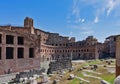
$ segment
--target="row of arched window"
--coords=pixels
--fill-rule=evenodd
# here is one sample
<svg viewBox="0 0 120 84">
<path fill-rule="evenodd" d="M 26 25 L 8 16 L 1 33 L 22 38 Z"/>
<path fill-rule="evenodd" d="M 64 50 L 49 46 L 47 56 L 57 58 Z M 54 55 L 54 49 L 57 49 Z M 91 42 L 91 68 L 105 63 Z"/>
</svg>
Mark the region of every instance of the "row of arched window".
<svg viewBox="0 0 120 84">
<path fill-rule="evenodd" d="M 89 52 L 89 49 L 85 49 L 75 50 L 53 50 L 41 49 L 40 52 L 51 52 L 49 53 L 54 52 L 54 53 L 61 52 L 66 53 L 69 52 Z"/>
</svg>

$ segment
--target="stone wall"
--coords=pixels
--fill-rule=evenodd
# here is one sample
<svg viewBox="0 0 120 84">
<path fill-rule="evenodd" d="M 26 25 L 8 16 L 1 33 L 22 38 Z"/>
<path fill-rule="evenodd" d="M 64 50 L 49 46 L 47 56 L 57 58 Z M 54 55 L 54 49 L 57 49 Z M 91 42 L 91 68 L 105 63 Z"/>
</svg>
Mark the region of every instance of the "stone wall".
<svg viewBox="0 0 120 84">
<path fill-rule="evenodd" d="M 57 70 L 69 68 L 71 67 L 71 59 L 94 59 L 97 57 L 98 59 L 99 55 L 98 50 L 96 46 L 98 42 L 97 39 L 92 36 L 90 36 L 84 40 L 82 41 L 75 42 L 75 38 L 73 37 L 71 38 L 59 35 L 58 33 L 52 33 L 40 30 L 41 29 L 34 28 L 34 23 L 33 19 L 27 17 L 24 21 L 24 27 L 12 26 L 11 25 L 7 26 L 0 26 L 0 33 L 1 37 L 0 40 L 2 40 L 2 42 L 0 44 L 1 57 L 0 64 L 2 64 L 2 66 L 0 68 L 0 74 L 7 70 L 12 68 L 12 71 L 20 71 L 22 70 L 36 68 L 40 66 L 40 62 L 44 61 L 44 59 L 47 59 L 48 61 L 52 60 L 56 60 L 55 62 L 51 62 L 50 65 L 52 68 L 52 66 L 56 66 L 57 68 Z M 8 56 L 6 56 L 6 50 L 9 50 L 5 48 L 7 47 L 12 47 L 13 51 L 12 55 L 13 55 L 11 59 L 7 59 L 4 57 L 8 57 L 9 57 L 9 53 Z M 14 41 L 13 44 L 6 44 L 6 35 L 8 35 L 12 36 Z M 18 39 L 19 36 L 24 38 L 24 44 L 20 45 L 17 43 L 19 42 Z M 34 52 L 31 54 L 34 54 L 34 57 L 29 57 L 30 55 L 30 48 L 32 48 Z M 23 56 L 18 57 L 18 52 L 19 50 L 23 52 Z M 51 68 L 51 69 L 52 71 L 55 69 Z M 69 56 L 72 56 L 70 59 Z M 58 64 L 60 66 L 57 66 Z"/>
<path fill-rule="evenodd" d="M 69 56 L 56 56 L 56 60 L 51 62 L 50 62 L 49 66 L 48 73 L 51 73 L 55 71 L 60 71 L 66 69 L 71 69 L 72 67 L 71 57 Z"/>
<path fill-rule="evenodd" d="M 116 76 L 119 76 L 120 74 L 120 36 L 117 36 L 116 41 Z"/>
<path fill-rule="evenodd" d="M 17 32 L 11 29 L 7 30 L 9 29 L 0 28 L 0 36 L 1 40 L 0 45 L 0 74 L 7 74 L 16 72 L 20 72 L 25 70 L 29 70 L 35 68 L 40 68 L 40 52 L 37 51 L 39 51 L 39 47 L 38 43 L 36 43 L 37 41 L 36 36 L 27 34 L 28 35 L 26 35 L 22 33 L 20 33 L 20 31 Z M 33 57 L 30 57 L 30 50 L 28 49 L 32 48 L 33 49 L 32 53 L 33 51 Z M 9 36 L 13 37 L 13 39 L 10 39 L 6 37 Z M 20 44 L 20 41 L 18 39 L 20 36 L 22 39 Z M 10 48 L 14 49 L 12 51 L 9 49 L 8 51 L 8 48 Z M 8 39 L 10 43 L 7 43 L 7 41 Z M 22 51 L 20 50 L 21 48 L 22 50 Z M 9 55 L 11 54 L 12 52 L 12 55 Z M 10 54 L 8 54 L 9 52 Z M 22 53 L 24 54 L 21 54 Z"/>
</svg>

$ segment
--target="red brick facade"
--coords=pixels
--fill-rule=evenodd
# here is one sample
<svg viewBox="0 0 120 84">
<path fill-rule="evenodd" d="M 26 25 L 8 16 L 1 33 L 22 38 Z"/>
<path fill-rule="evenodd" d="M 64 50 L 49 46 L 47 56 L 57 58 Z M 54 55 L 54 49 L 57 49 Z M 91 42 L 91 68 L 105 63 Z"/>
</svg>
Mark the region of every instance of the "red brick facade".
<svg viewBox="0 0 120 84">
<path fill-rule="evenodd" d="M 61 36 L 57 33 L 52 33 L 46 32 L 36 28 L 34 28 L 34 24 L 32 19 L 27 17 L 24 21 L 24 27 L 8 26 L 0 26 L 0 41 L 1 39 L 0 46 L 0 54 L 1 58 L 0 63 L 0 74 L 4 74 L 9 72 L 17 72 L 27 70 L 27 69 L 40 68 L 40 60 L 41 62 L 45 59 L 50 60 L 55 60 L 55 57 L 59 55 L 60 56 L 72 56 L 73 59 L 94 59 L 99 58 L 99 51 L 100 45 L 99 47 L 97 39 L 92 36 L 90 36 L 87 38 L 85 40 L 76 42 L 74 37 L 72 38 Z"/>
<path fill-rule="evenodd" d="M 0 36 L 1 40 L 0 47 L 0 55 L 1 53 L 0 57 L 1 55 L 0 59 L 1 57 L 0 62 L 0 74 L 10 73 L 9 72 L 10 69 L 10 72 L 16 72 L 25 70 L 29 69 L 38 68 L 40 67 L 40 58 L 39 53 L 36 52 L 38 52 L 37 49 L 38 47 L 39 49 L 38 45 L 36 45 L 35 41 L 38 40 L 34 37 L 36 36 L 29 36 L 29 34 L 25 35 L 21 33 L 21 31 L 19 32 L 12 30 L 12 27 L 9 27 L 9 29 L 6 27 L 0 27 Z M 33 53 L 34 53 L 33 57 L 29 57 L 29 51 L 30 53 L 29 49 L 32 48 L 33 48 Z M 23 43 L 20 44 L 20 42 L 18 42 L 21 37 L 23 39 Z M 12 38 L 14 39 L 11 39 Z M 33 38 L 35 39 L 32 39 Z M 20 54 L 21 53 L 23 54 Z"/>
<path fill-rule="evenodd" d="M 120 75 L 120 35 L 119 35 L 117 36 L 116 37 L 116 77 Z"/>
</svg>

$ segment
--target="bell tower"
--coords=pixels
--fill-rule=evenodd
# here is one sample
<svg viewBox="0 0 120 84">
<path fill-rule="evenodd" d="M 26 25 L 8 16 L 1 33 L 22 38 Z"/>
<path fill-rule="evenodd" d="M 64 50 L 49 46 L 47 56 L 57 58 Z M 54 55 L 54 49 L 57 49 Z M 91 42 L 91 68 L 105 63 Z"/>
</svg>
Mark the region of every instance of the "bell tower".
<svg viewBox="0 0 120 84">
<path fill-rule="evenodd" d="M 33 27 L 33 23 L 34 25 L 33 20 L 33 19 L 28 17 L 27 16 L 24 20 L 24 27 Z"/>
<path fill-rule="evenodd" d="M 26 17 L 24 20 L 24 27 L 27 27 L 31 29 L 31 34 L 34 34 L 34 22 L 32 18 Z"/>
</svg>

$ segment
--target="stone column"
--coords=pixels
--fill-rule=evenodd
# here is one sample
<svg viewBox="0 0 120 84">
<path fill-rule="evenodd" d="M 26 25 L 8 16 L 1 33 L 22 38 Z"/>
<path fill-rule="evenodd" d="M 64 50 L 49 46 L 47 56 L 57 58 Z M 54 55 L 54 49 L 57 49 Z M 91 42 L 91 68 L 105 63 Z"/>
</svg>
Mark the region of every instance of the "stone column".
<svg viewBox="0 0 120 84">
<path fill-rule="evenodd" d="M 25 44 L 24 51 L 24 58 L 27 59 L 29 58 L 29 49 Z"/>
<path fill-rule="evenodd" d="M 14 59 L 17 59 L 17 36 L 14 36 Z"/>
<path fill-rule="evenodd" d="M 120 75 L 120 36 L 117 36 L 116 39 L 116 76 Z"/>
<path fill-rule="evenodd" d="M 98 59 L 99 58 L 99 54 L 98 49 L 99 49 L 98 45 L 99 44 L 95 45 L 95 59 Z"/>
<path fill-rule="evenodd" d="M 6 34 L 4 32 L 2 35 L 2 61 L 3 59 L 5 63 L 6 57 Z"/>
<path fill-rule="evenodd" d="M 2 35 L 2 55 L 3 65 L 3 69 L 5 73 L 4 74 L 7 72 L 6 59 L 6 34 L 4 32 Z"/>
</svg>

